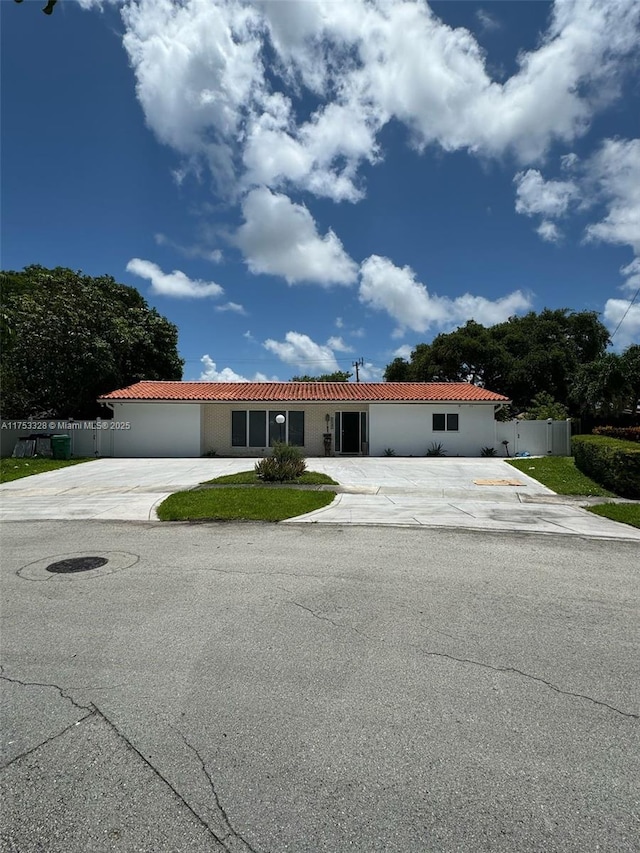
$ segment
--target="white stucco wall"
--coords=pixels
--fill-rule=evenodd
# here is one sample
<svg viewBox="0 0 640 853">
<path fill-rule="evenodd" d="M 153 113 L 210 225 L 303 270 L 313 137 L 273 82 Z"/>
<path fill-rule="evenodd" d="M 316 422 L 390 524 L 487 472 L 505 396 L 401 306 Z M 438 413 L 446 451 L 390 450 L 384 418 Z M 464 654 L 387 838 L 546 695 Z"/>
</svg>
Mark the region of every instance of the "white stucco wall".
<svg viewBox="0 0 640 853">
<path fill-rule="evenodd" d="M 114 422 L 131 425 L 129 429 L 115 429 L 111 431 L 113 436 L 113 457 L 200 457 L 200 403 L 123 403 L 114 403 Z"/>
<path fill-rule="evenodd" d="M 493 404 L 415 404 L 404 403 L 400 404 L 370 404 L 370 456 L 382 456 L 387 448 L 393 449 L 397 455 L 424 456 L 432 442 L 441 443 L 448 456 L 466 456 L 479 457 L 484 446 L 495 447 L 497 454 L 501 455 L 496 443 L 494 412 Z M 432 431 L 432 417 L 433 413 L 450 414 L 459 414 L 459 431 Z"/>
</svg>

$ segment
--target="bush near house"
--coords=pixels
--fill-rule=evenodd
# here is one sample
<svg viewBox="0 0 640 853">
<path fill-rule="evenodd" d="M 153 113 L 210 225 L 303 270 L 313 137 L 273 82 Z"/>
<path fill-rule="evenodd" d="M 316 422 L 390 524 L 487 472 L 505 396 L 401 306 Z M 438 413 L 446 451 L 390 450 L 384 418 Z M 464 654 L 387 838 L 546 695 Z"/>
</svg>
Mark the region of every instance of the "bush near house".
<svg viewBox="0 0 640 853">
<path fill-rule="evenodd" d="M 601 485 L 624 497 L 633 498 L 640 498 L 640 449 L 638 443 L 599 435 L 579 435 L 572 438 L 572 452 L 577 468 Z"/>
<path fill-rule="evenodd" d="M 603 436 L 631 441 L 640 443 L 640 426 L 619 427 L 609 426 L 599 426 L 592 429 L 593 434 Z"/>
<path fill-rule="evenodd" d="M 274 446 L 272 456 L 263 459 L 255 465 L 256 476 L 266 482 L 285 482 L 295 480 L 306 472 L 306 463 L 303 457 L 301 450 L 297 447 L 278 442 Z"/>
</svg>

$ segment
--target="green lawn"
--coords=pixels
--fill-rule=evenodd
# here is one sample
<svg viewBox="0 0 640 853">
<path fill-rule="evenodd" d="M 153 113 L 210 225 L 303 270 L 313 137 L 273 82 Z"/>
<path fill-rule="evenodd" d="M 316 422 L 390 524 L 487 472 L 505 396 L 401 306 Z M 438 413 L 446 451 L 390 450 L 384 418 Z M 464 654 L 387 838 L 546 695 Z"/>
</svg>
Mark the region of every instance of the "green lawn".
<svg viewBox="0 0 640 853">
<path fill-rule="evenodd" d="M 13 458 L 9 457 L 0 459 L 0 482 L 7 482 L 29 476 L 63 468 L 72 465 L 88 462 L 93 460 L 89 458 L 76 458 L 68 460 L 56 460 L 48 458 L 39 457 L 25 458 Z"/>
<path fill-rule="evenodd" d="M 253 520 L 278 521 L 300 515 L 330 504 L 335 497 L 335 493 L 281 488 L 229 488 L 201 489 L 176 493 L 168 497 L 157 509 L 158 517 L 163 521 L 190 520 Z"/>
<path fill-rule="evenodd" d="M 610 504 L 602 504 L 591 507 L 586 507 L 590 512 L 623 523 L 640 528 L 640 504 L 620 504 L 612 503 Z"/>
<path fill-rule="evenodd" d="M 577 469 L 573 457 L 555 457 L 509 459 L 505 460 L 514 467 L 537 480 L 557 493 L 564 495 L 595 496 L 610 496 L 614 494 L 600 486 Z"/>
<path fill-rule="evenodd" d="M 203 483 L 203 485 L 214 484 L 243 485 L 263 485 L 263 481 L 257 478 L 255 470 L 250 470 L 221 476 Z M 296 484 L 315 485 L 337 485 L 337 482 L 327 475 L 319 472 L 307 471 L 294 481 Z"/>
</svg>

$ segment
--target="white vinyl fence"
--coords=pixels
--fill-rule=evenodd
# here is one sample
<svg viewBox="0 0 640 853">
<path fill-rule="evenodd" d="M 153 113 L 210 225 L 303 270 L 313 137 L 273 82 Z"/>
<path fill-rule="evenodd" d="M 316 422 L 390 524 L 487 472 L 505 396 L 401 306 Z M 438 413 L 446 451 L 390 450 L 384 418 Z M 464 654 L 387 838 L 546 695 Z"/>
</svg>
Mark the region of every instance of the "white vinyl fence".
<svg viewBox="0 0 640 853">
<path fill-rule="evenodd" d="M 113 455 L 113 431 L 108 429 L 109 421 L 101 421 L 95 421 L 2 421 L 0 425 L 0 456 L 5 457 L 11 456 L 18 439 L 27 438 L 32 435 L 68 435 L 71 439 L 71 453 L 73 457 L 96 457 Z"/>
<path fill-rule="evenodd" d="M 508 422 L 496 422 L 496 450 L 499 456 L 506 456 L 505 449 L 501 442 L 505 440 L 509 442 L 508 451 L 511 456 L 525 452 L 532 456 L 571 456 L 571 420 L 520 420 L 516 419 Z"/>
</svg>

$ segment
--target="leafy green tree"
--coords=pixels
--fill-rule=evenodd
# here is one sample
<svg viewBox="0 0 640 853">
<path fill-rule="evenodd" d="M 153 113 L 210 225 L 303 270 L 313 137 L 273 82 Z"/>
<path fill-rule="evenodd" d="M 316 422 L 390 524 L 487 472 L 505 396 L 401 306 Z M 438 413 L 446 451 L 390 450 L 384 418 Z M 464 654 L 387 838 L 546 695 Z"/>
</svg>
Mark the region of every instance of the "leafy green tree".
<svg viewBox="0 0 640 853">
<path fill-rule="evenodd" d="M 561 403 L 556 402 L 551 395 L 543 391 L 535 395 L 525 415 L 525 419 L 532 420 L 545 420 L 549 419 L 558 420 L 563 420 L 567 418 L 568 414 L 568 408 Z"/>
<path fill-rule="evenodd" d="M 0 272 L 3 341 L 6 345 L 1 364 L 3 414 L 4 418 L 43 417 L 93 417 L 101 411 L 95 400 L 100 395 L 143 379 L 181 380 L 183 363 L 177 352 L 177 329 L 146 302 L 136 289 L 118 283 L 110 276 L 92 277 L 64 268 L 48 269 L 35 265 L 18 272 Z"/>
<path fill-rule="evenodd" d="M 353 374 L 347 371 L 335 371 L 334 373 L 322 374 L 318 376 L 313 376 L 305 375 L 292 377 L 290 381 L 297 382 L 346 382 L 351 378 Z"/>
<path fill-rule="evenodd" d="M 421 343 L 416 346 L 409 361 L 396 359 L 388 365 L 384 375 L 387 381 L 468 381 L 505 395 L 513 400 L 516 411 L 527 410 L 536 395 L 544 391 L 555 401 L 567 407 L 571 402 L 570 391 L 574 377 L 580 366 L 603 356 L 609 341 L 608 332 L 595 312 L 572 312 L 567 309 L 545 309 L 538 314 L 531 312 L 522 317 L 513 317 L 504 322 L 488 328 L 472 320 L 450 333 L 438 335 L 431 344 Z"/>
<path fill-rule="evenodd" d="M 571 396 L 581 414 L 603 417 L 618 417 L 626 411 L 636 412 L 640 399 L 640 346 L 634 345 L 625 350 L 622 354 L 608 353 L 589 363 L 581 366 L 575 375 L 571 390 Z"/>
</svg>

